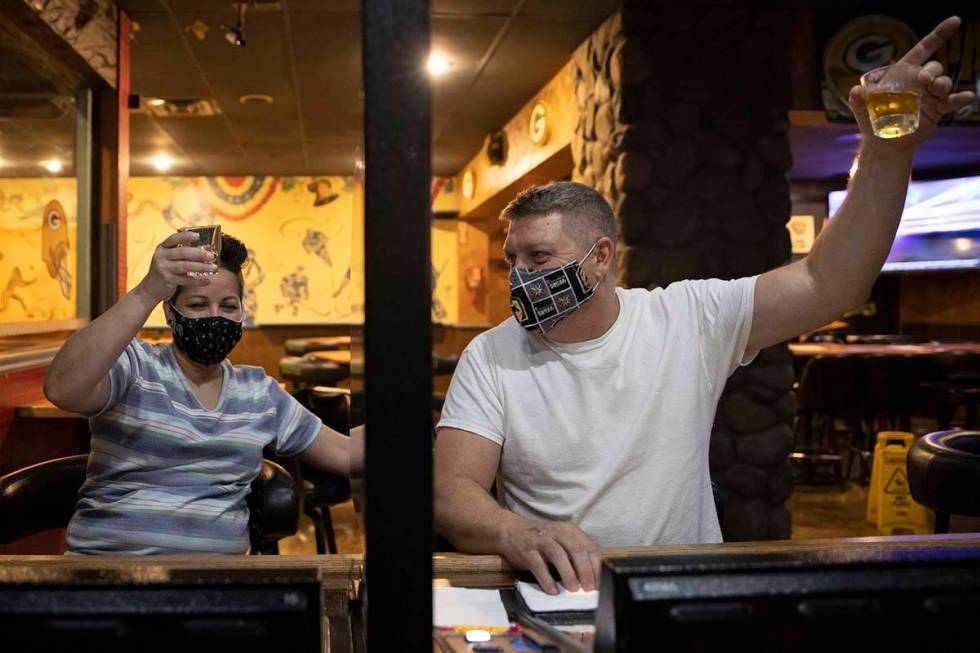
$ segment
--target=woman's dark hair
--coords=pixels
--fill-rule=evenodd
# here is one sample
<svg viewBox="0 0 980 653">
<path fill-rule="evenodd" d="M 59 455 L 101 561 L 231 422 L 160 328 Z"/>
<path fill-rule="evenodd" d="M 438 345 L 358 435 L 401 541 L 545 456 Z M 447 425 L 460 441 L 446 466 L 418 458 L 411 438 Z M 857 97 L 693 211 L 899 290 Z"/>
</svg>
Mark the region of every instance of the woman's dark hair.
<svg viewBox="0 0 980 653">
<path fill-rule="evenodd" d="M 234 274 L 238 281 L 239 290 L 238 295 L 241 300 L 243 293 L 243 275 L 242 270 L 247 266 L 248 254 L 247 249 L 242 241 L 230 235 L 222 233 L 221 240 L 221 251 L 217 264 L 221 268 L 225 269 Z M 176 301 L 183 287 L 179 285 L 171 298 L 171 302 Z"/>
</svg>

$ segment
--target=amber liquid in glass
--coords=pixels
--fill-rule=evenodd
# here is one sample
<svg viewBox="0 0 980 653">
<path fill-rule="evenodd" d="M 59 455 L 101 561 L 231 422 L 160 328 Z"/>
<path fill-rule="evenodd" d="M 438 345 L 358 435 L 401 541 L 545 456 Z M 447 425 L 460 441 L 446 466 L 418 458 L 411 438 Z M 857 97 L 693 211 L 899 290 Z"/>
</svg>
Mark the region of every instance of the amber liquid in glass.
<svg viewBox="0 0 980 653">
<path fill-rule="evenodd" d="M 867 105 L 869 116 L 875 135 L 887 139 L 896 138 L 913 133 L 919 126 L 919 98 L 918 93 L 911 91 L 875 91 L 868 94 Z"/>
</svg>

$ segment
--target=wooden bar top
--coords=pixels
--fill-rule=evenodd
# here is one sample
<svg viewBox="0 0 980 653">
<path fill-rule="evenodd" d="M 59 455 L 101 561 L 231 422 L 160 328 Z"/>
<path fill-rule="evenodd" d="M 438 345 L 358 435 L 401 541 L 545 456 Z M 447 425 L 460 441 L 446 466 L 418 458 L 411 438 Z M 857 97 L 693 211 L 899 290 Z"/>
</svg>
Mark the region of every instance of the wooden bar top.
<svg viewBox="0 0 980 653">
<path fill-rule="evenodd" d="M 20 417 L 45 418 L 73 418 L 86 419 L 81 414 L 63 410 L 57 407 L 46 399 L 40 399 L 17 407 L 17 415 Z"/>
<path fill-rule="evenodd" d="M 0 583 L 51 582 L 67 582 L 73 580 L 112 580 L 146 582 L 206 578 L 253 570 L 257 573 L 312 574 L 327 586 L 338 587 L 345 586 L 360 578 L 364 564 L 363 556 L 358 554 L 337 555 L 261 556 L 0 556 Z M 967 546 L 980 548 L 980 533 L 961 534 L 827 539 L 611 548 L 603 550 L 604 557 L 647 555 L 663 556 L 695 553 L 740 555 L 766 553 L 788 553 L 806 556 L 830 563 L 857 559 L 872 550 L 887 550 L 897 554 L 916 549 Z M 435 553 L 433 557 L 433 577 L 439 585 L 479 587 L 511 585 L 518 575 L 503 558 L 496 555 L 472 555 L 456 553 Z"/>
<path fill-rule="evenodd" d="M 854 344 L 832 343 L 789 343 L 789 348 L 793 355 L 799 357 L 808 357 L 822 355 L 905 355 L 917 356 L 950 353 L 980 353 L 980 343 L 934 343 L 912 344 Z"/>
</svg>

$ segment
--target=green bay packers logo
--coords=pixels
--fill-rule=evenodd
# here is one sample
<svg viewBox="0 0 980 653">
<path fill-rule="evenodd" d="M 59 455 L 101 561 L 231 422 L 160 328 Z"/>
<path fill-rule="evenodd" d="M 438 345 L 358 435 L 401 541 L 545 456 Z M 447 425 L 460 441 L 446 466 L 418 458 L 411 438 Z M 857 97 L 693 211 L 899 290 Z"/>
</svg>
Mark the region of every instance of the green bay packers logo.
<svg viewBox="0 0 980 653">
<path fill-rule="evenodd" d="M 846 23 L 831 37 L 825 46 L 823 60 L 822 98 L 828 119 L 849 121 L 853 119 L 847 100 L 851 87 L 859 83 L 860 76 L 867 71 L 892 63 L 902 57 L 918 40 L 916 33 L 906 24 L 896 19 L 880 15 L 868 15 L 856 18 Z"/>
</svg>

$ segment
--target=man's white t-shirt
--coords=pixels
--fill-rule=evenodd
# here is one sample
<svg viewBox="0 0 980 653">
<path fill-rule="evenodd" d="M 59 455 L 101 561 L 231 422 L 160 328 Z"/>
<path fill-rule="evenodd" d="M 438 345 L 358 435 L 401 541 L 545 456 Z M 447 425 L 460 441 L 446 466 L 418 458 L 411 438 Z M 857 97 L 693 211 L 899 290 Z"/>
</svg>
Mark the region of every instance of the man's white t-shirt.
<svg viewBox="0 0 980 653">
<path fill-rule="evenodd" d="M 753 357 L 745 352 L 751 328 L 755 276 L 732 281 L 705 280 L 677 282 L 664 289 L 616 289 L 621 311 L 613 326 L 598 339 L 572 344 L 558 343 L 523 330 L 513 317 L 474 339 L 463 353 L 452 380 L 438 427 L 461 429 L 489 439 L 502 447 L 497 483 L 501 505 L 525 517 L 574 522 L 600 546 L 610 546 L 720 542 L 721 535 L 710 484 L 708 462 L 709 440 L 718 401 L 730 374 Z"/>
</svg>

